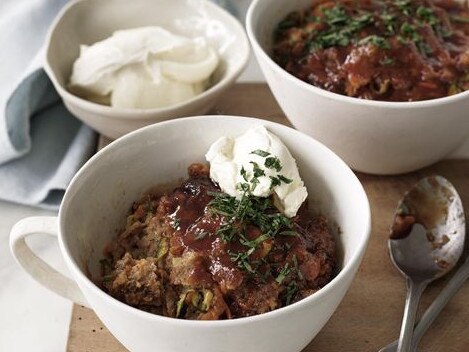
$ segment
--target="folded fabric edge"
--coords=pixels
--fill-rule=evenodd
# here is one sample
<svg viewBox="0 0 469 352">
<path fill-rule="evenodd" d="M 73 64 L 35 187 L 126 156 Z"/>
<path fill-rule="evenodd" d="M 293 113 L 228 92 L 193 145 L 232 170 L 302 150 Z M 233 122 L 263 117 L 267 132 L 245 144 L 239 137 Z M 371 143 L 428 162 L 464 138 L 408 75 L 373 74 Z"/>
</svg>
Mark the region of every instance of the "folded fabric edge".
<svg viewBox="0 0 469 352">
<path fill-rule="evenodd" d="M 19 158 L 25 155 L 31 149 L 30 126 L 30 122 L 31 116 L 53 103 L 48 98 L 47 90 L 50 89 L 50 81 L 42 68 L 33 72 L 22 81 L 14 91 L 8 100 L 5 109 L 5 118 L 6 138 L 0 142 L 2 149 L 0 152 L 0 164 Z"/>
</svg>

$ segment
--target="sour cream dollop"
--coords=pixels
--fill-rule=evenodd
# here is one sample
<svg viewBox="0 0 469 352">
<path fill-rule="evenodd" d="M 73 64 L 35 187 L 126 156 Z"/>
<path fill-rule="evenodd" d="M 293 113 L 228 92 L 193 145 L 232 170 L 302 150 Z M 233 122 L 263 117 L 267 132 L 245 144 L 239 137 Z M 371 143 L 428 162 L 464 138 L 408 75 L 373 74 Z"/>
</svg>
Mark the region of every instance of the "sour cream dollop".
<svg viewBox="0 0 469 352">
<path fill-rule="evenodd" d="M 86 99 L 96 102 L 124 108 L 158 108 L 173 105 L 190 99 L 203 92 L 207 87 L 209 79 L 219 64 L 218 54 L 207 42 L 205 38 L 199 37 L 193 39 L 174 34 L 160 27 L 143 27 L 133 29 L 123 30 L 114 32 L 112 36 L 90 46 L 82 45 L 80 49 L 80 56 L 74 63 L 69 85 L 70 91 Z"/>
<path fill-rule="evenodd" d="M 206 155 L 206 159 L 210 164 L 210 178 L 218 184 L 222 191 L 234 197 L 240 198 L 244 192 L 241 185 L 247 183 L 250 187 L 251 194 L 258 197 L 268 197 L 273 194 L 276 206 L 288 217 L 295 216 L 300 206 L 307 199 L 307 191 L 302 180 L 295 160 L 285 145 L 278 137 L 271 133 L 262 125 L 248 130 L 242 135 L 235 138 L 225 136 L 220 138 L 211 145 Z"/>
</svg>

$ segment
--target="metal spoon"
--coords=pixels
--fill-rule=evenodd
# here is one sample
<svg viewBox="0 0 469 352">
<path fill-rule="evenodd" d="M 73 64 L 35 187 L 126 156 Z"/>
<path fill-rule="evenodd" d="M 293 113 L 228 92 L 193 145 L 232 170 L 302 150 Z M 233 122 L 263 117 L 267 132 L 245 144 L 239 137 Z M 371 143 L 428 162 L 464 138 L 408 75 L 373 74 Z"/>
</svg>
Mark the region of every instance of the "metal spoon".
<svg viewBox="0 0 469 352">
<path fill-rule="evenodd" d="M 469 279 L 469 256 L 462 266 L 457 271 L 439 295 L 433 302 L 426 311 L 419 322 L 414 331 L 412 343 L 413 348 L 416 349 L 421 339 L 427 330 L 446 305 L 458 291 L 464 283 L 465 281 Z M 397 350 L 398 341 L 397 340 L 379 350 L 379 352 L 396 352 Z"/>
<path fill-rule="evenodd" d="M 456 264 L 462 253 L 464 245 L 464 214 L 461 199 L 452 185 L 444 178 L 440 176 L 432 176 L 420 180 L 404 197 L 398 206 L 391 230 L 391 236 L 388 243 L 391 258 L 394 264 L 406 278 L 408 291 L 397 352 L 408 352 L 415 349 L 416 345 L 412 344 L 413 330 L 418 306 L 421 295 L 430 282 L 441 277 L 450 271 Z"/>
</svg>

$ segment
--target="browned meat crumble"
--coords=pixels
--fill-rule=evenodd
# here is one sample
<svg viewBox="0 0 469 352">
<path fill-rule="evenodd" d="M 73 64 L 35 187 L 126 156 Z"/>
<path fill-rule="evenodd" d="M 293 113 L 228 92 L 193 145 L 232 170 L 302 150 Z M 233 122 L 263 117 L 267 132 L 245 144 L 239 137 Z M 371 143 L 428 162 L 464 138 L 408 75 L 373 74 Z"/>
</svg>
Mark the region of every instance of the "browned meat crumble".
<svg viewBox="0 0 469 352">
<path fill-rule="evenodd" d="M 212 320 L 246 317 L 271 311 L 300 300 L 314 293 L 332 279 L 336 268 L 336 247 L 326 219 L 321 216 L 312 217 L 305 204 L 284 230 L 273 237 L 264 236 L 259 226 L 250 222 L 234 224 L 235 233 L 231 239 L 224 238 L 220 230 L 226 222 L 226 216 L 213 211 L 211 205 L 220 190 L 208 177 L 209 171 L 207 165 L 194 164 L 189 167 L 189 178 L 171 193 L 162 195 L 147 194 L 133 205 L 125 228 L 105 250 L 106 259 L 102 261 L 103 277 L 100 283 L 104 290 L 119 300 L 142 310 L 165 316 L 187 319 Z M 273 220 L 280 214 L 271 207 L 265 210 Z M 273 202 L 267 198 L 265 205 Z"/>
</svg>

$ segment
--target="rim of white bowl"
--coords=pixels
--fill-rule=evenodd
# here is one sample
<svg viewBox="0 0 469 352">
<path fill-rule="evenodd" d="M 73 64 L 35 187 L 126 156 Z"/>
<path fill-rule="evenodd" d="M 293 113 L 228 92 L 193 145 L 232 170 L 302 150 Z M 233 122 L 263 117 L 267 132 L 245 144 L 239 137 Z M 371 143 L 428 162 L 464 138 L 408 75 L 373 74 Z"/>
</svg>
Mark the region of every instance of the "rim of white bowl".
<svg viewBox="0 0 469 352">
<path fill-rule="evenodd" d="M 70 102 L 78 106 L 91 112 L 104 113 L 118 119 L 145 118 L 152 119 L 152 115 L 169 113 L 188 106 L 208 99 L 230 84 L 240 76 L 245 69 L 249 61 L 250 55 L 250 46 L 245 29 L 240 21 L 223 8 L 208 0 L 198 0 L 219 13 L 218 18 L 227 21 L 239 31 L 240 35 L 236 35 L 236 42 L 242 42 L 239 46 L 241 53 L 240 60 L 236 62 L 238 66 L 229 74 L 222 75 L 222 78 L 200 94 L 186 101 L 166 107 L 160 108 L 145 109 L 131 108 L 121 108 L 95 103 L 73 94 L 66 89 L 59 81 L 49 62 L 49 52 L 53 36 L 57 29 L 58 24 L 69 10 L 80 3 L 98 1 L 100 0 L 72 0 L 61 9 L 51 25 L 46 38 L 46 45 L 44 69 L 51 80 L 56 90 L 65 102 Z"/>
<path fill-rule="evenodd" d="M 371 232 L 371 211 L 369 201 L 363 186 L 356 176 L 346 163 L 331 150 L 315 139 L 297 130 L 281 124 L 256 118 L 225 115 L 207 115 L 188 117 L 174 120 L 170 120 L 144 127 L 129 133 L 111 143 L 89 159 L 73 178 L 67 190 L 59 210 L 59 231 L 58 238 L 61 251 L 66 254 L 64 258 L 67 263 L 68 267 L 75 277 L 79 277 L 80 283 L 84 284 L 87 288 L 119 309 L 142 318 L 168 324 L 180 325 L 196 328 L 222 328 L 260 321 L 281 315 L 291 313 L 301 309 L 312 301 L 320 302 L 326 298 L 330 291 L 335 289 L 346 274 L 355 266 L 358 271 L 358 263 L 366 250 Z M 90 165 L 100 160 L 104 154 L 110 153 L 114 148 L 146 130 L 159 128 L 167 125 L 184 123 L 188 121 L 207 120 L 213 119 L 219 122 L 220 118 L 224 118 L 240 120 L 253 120 L 263 124 L 273 125 L 279 128 L 289 130 L 289 133 L 294 133 L 314 144 L 317 149 L 324 153 L 343 170 L 351 181 L 356 187 L 364 209 L 363 220 L 363 236 L 355 253 L 332 280 L 312 295 L 290 305 L 268 312 L 249 317 L 245 317 L 228 320 L 213 320 L 209 321 L 187 320 L 162 316 L 137 309 L 116 299 L 102 290 L 86 275 L 79 268 L 77 263 L 70 253 L 68 245 L 64 243 L 62 236 L 64 227 L 64 219 L 62 215 L 70 202 L 68 195 L 69 191 L 74 188 L 77 181 Z"/>
<path fill-rule="evenodd" d="M 429 100 L 405 102 L 394 102 L 362 99 L 343 95 L 325 90 L 303 81 L 288 72 L 278 65 L 262 47 L 258 41 L 257 34 L 254 30 L 253 17 L 258 8 L 259 4 L 269 0 L 253 0 L 248 9 L 246 17 L 246 30 L 251 44 L 256 52 L 278 73 L 284 78 L 301 87 L 313 93 L 321 95 L 327 98 L 346 103 L 374 107 L 378 107 L 402 109 L 408 109 L 430 107 L 437 105 L 443 105 L 452 103 L 469 98 L 469 90 L 449 96 Z M 262 65 L 259 59 L 259 65 Z"/>
</svg>

